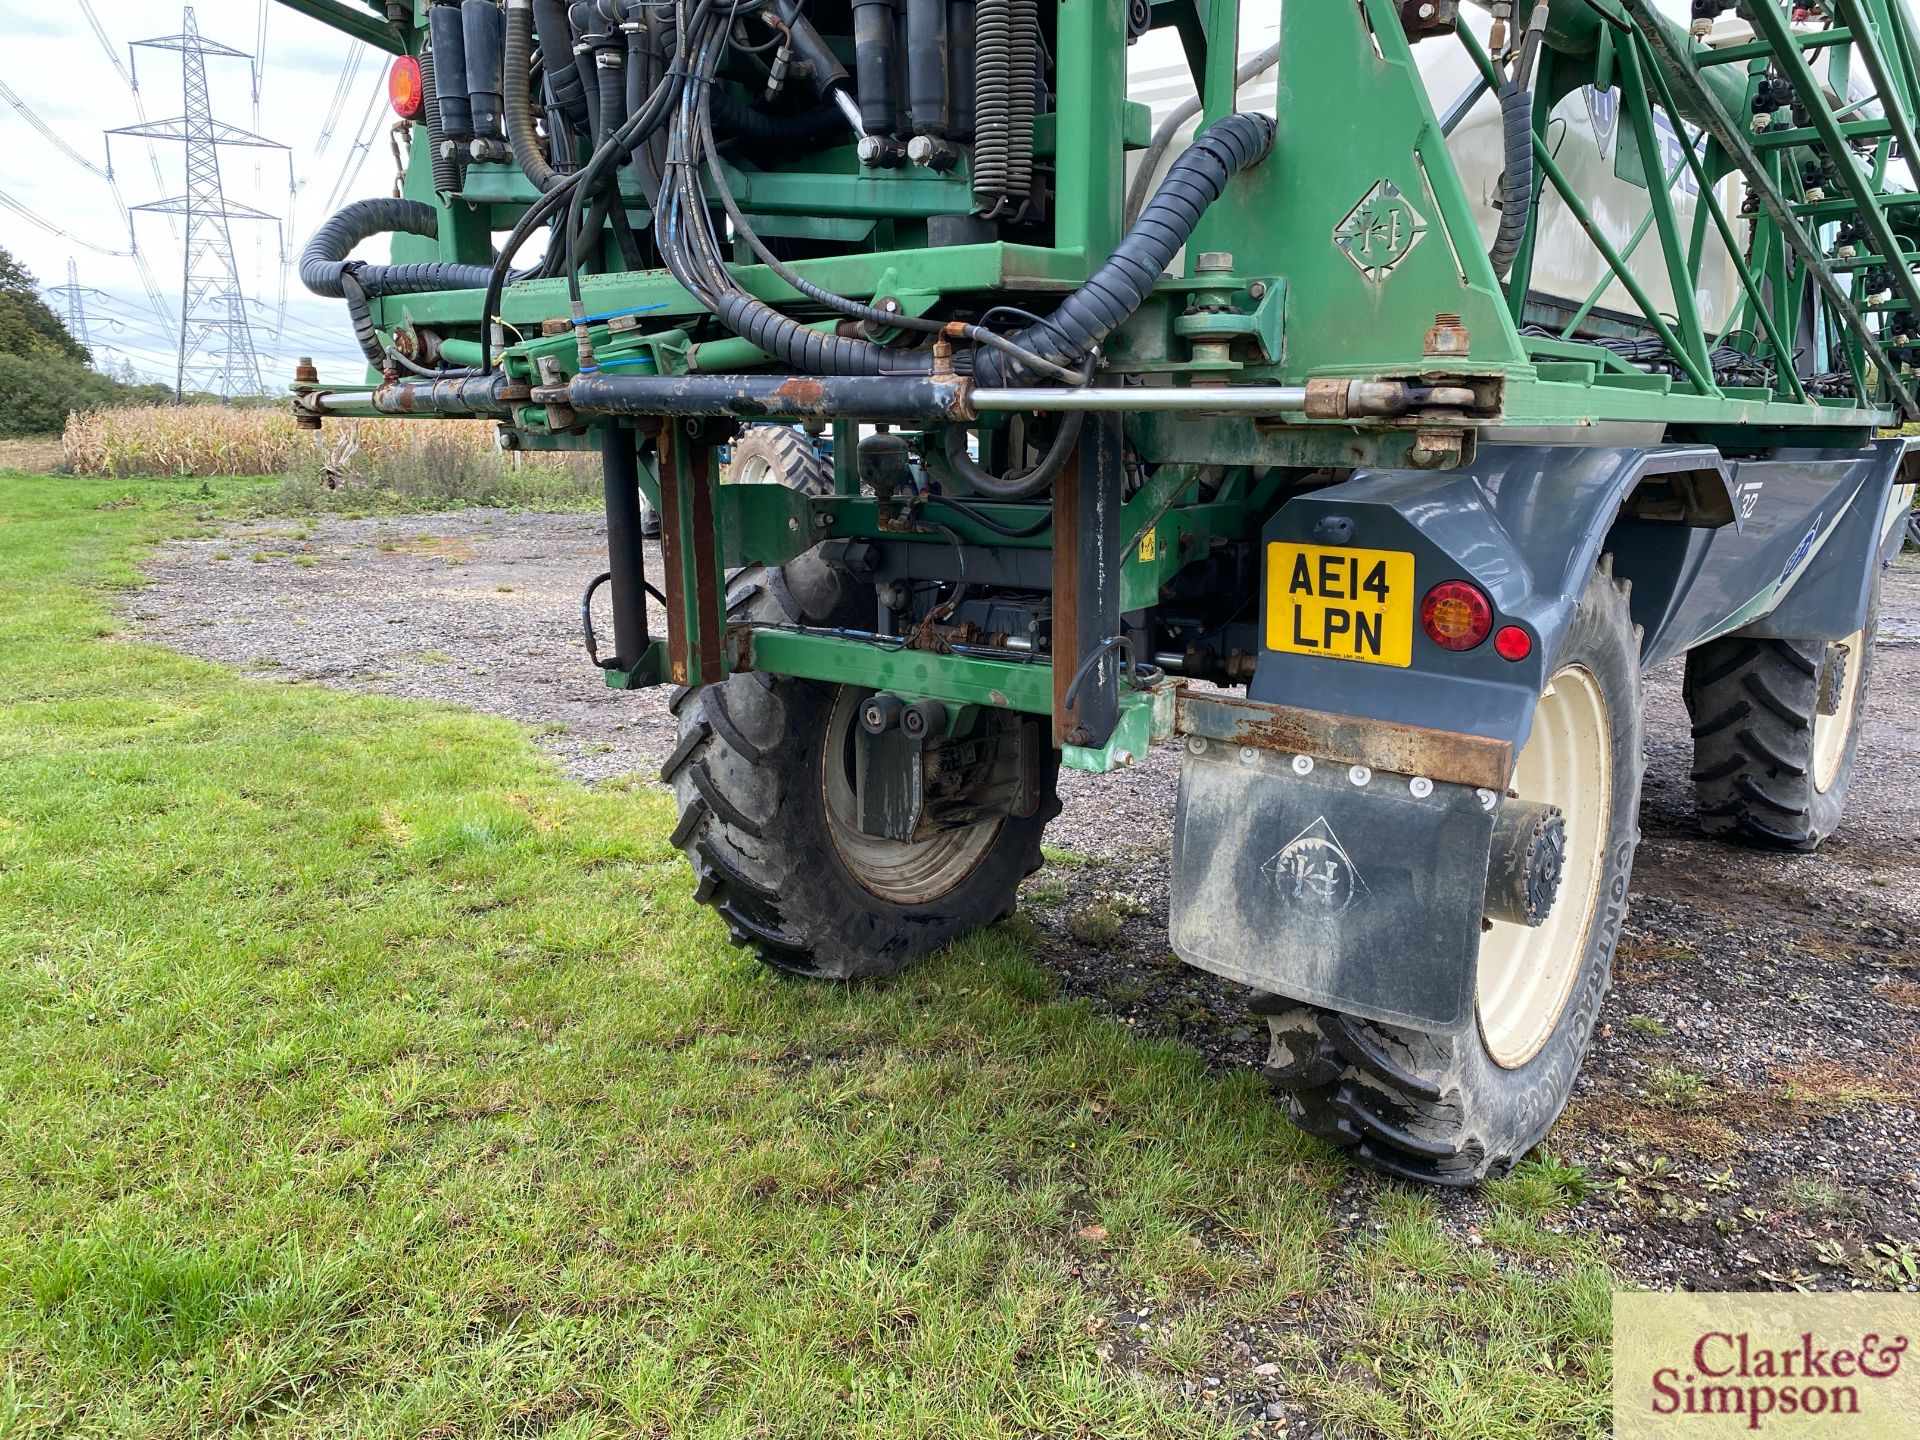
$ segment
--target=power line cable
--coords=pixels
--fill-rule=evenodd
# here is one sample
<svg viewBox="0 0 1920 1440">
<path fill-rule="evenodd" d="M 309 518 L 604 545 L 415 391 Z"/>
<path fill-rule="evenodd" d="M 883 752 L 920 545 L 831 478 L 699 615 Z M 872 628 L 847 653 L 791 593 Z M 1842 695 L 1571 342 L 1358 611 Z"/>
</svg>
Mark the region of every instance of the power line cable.
<svg viewBox="0 0 1920 1440">
<path fill-rule="evenodd" d="M 80 7 L 112 65 L 132 95 L 138 123 L 143 126 L 148 123 L 143 100 L 134 73 L 123 63 L 115 46 L 89 0 L 79 0 Z M 164 192 L 167 186 L 159 161 L 157 148 L 150 138 L 146 145 L 156 188 Z M 180 237 L 177 220 L 169 214 L 167 221 L 170 232 L 177 241 Z"/>
<path fill-rule="evenodd" d="M 130 257 L 135 259 L 156 315 L 164 323 L 169 323 L 166 309 L 143 257 L 140 253 L 128 209 L 112 171 L 96 165 L 78 152 L 56 131 L 39 117 L 25 101 L 10 87 L 0 80 L 0 96 L 13 106 L 40 134 L 77 164 L 106 182 L 130 237 Z"/>
<path fill-rule="evenodd" d="M 14 90 L 4 82 L 0 80 L 0 96 L 13 106 L 30 125 L 71 160 L 93 174 L 103 179 L 109 178 L 107 171 L 78 152 L 55 130 L 40 118 Z"/>
<path fill-rule="evenodd" d="M 323 213 L 331 214 L 340 200 L 349 193 L 379 135 L 382 121 L 379 111 L 381 103 L 386 97 L 386 86 L 382 78 L 381 83 L 375 86 L 370 97 L 370 102 L 356 133 L 359 137 L 346 156 L 341 172 L 323 208 Z"/>
<path fill-rule="evenodd" d="M 0 205 L 15 213 L 21 218 L 46 230 L 73 244 L 102 255 L 118 258 L 129 258 L 134 253 L 130 250 L 116 250 L 101 246 L 76 236 L 40 215 L 24 203 L 4 191 L 0 191 Z"/>
</svg>

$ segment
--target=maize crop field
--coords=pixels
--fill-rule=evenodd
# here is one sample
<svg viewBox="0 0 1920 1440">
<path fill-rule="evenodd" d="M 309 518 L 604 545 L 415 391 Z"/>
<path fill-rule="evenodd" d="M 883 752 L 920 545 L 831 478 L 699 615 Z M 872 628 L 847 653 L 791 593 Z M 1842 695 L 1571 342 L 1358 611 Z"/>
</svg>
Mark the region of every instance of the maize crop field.
<svg viewBox="0 0 1920 1440">
<path fill-rule="evenodd" d="M 302 431 L 284 409 L 159 405 L 76 411 L 69 416 L 62 439 L 65 464 L 74 474 L 93 477 L 261 475 L 288 472 L 309 464 L 344 472 L 394 456 L 415 454 L 428 442 L 486 456 L 495 454 L 493 425 L 483 421 L 448 421 L 430 426 L 399 420 L 340 421 L 321 431 Z"/>
<path fill-rule="evenodd" d="M 335 420 L 320 431 L 303 430 L 281 409 L 205 406 L 125 406 L 71 414 L 61 441 L 62 468 L 77 476 L 98 478 L 280 476 L 282 481 L 269 506 L 277 513 L 442 510 L 472 506 L 574 510 L 599 504 L 598 458 L 589 454 L 500 452 L 491 421 Z"/>
</svg>

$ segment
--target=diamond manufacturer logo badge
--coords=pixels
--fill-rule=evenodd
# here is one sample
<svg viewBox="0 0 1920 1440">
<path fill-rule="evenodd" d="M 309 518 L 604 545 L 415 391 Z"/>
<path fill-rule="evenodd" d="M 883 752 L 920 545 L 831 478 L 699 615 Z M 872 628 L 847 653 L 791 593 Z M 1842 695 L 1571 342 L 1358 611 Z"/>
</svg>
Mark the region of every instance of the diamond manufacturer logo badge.
<svg viewBox="0 0 1920 1440">
<path fill-rule="evenodd" d="M 1339 915 L 1366 896 L 1368 889 L 1352 859 L 1323 817 L 1319 817 L 1259 868 L 1270 877 L 1282 899 L 1296 907 L 1325 915 Z"/>
<path fill-rule="evenodd" d="M 1381 283 L 1403 261 L 1428 230 L 1428 222 L 1390 180 L 1382 179 L 1375 184 L 1333 231 L 1333 240 L 1370 282 Z"/>
</svg>

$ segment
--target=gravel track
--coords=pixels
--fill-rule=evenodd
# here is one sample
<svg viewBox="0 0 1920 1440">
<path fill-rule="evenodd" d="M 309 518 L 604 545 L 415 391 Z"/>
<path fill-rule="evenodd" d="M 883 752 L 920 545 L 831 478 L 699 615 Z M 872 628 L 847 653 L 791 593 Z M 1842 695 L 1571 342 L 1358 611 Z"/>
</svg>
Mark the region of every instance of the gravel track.
<svg viewBox="0 0 1920 1440">
<path fill-rule="evenodd" d="M 1568 1113 L 1546 1147 L 1599 1182 L 1559 1225 L 1603 1234 L 1623 1275 L 1642 1284 L 1714 1288 L 1901 1284 L 1903 1255 L 1920 1268 L 1920 788 L 1920 564 L 1906 556 L 1887 578 L 1870 715 L 1846 823 L 1816 857 L 1789 857 L 1708 842 L 1693 828 L 1688 729 L 1677 666 L 1665 666 L 1648 681 L 1648 761 L 1633 898 L 1600 1037 Z M 593 517 L 472 511 L 420 517 L 253 524 L 160 550 L 128 608 L 135 635 L 262 675 L 447 702 L 524 721 L 570 773 L 589 783 L 655 768 L 674 742 L 663 693 L 607 691 L 578 648 L 579 592 L 604 563 L 603 527 Z M 1260 1064 L 1265 1032 L 1245 1014 L 1242 990 L 1172 962 L 1165 939 L 1168 843 L 1179 755 L 1160 746 L 1139 767 L 1111 777 L 1068 774 L 1050 842 L 1085 861 L 1052 867 L 1029 883 L 1026 904 L 1042 957 L 1065 987 L 1145 1032 L 1177 1036 L 1222 1066 Z M 1448 1227 L 1471 1234 L 1490 1217 L 1485 1199 L 1450 1194 L 1440 1200 Z M 1361 1207 L 1382 1183 L 1357 1172 L 1343 1198 Z"/>
</svg>

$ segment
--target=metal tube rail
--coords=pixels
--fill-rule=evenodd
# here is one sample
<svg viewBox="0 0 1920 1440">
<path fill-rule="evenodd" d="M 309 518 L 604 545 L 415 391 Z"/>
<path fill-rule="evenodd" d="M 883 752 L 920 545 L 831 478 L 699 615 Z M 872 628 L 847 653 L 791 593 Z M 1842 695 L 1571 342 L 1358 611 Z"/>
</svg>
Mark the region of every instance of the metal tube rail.
<svg viewBox="0 0 1920 1440">
<path fill-rule="evenodd" d="M 1064 389 L 1029 387 L 977 387 L 968 397 L 975 412 L 1029 411 L 1094 413 L 1148 411 L 1273 414 L 1305 411 L 1309 392 L 1306 386 L 1254 386 L 1143 387 Z"/>
</svg>

